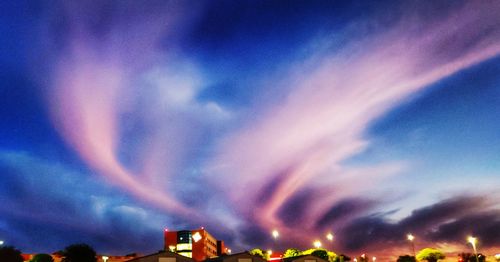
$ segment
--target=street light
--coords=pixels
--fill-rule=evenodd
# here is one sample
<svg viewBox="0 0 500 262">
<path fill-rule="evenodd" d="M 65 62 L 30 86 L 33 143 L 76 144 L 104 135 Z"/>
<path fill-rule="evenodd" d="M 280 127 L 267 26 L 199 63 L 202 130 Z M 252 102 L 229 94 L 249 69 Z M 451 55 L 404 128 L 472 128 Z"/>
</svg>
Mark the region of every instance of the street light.
<svg viewBox="0 0 500 262">
<path fill-rule="evenodd" d="M 468 242 L 472 245 L 476 259 L 476 262 L 480 262 L 479 261 L 477 253 L 476 245 L 477 241 L 477 238 L 470 236 L 469 236 L 467 240 L 468 240 Z"/>
<path fill-rule="evenodd" d="M 313 242 L 314 247 L 316 248 L 320 248 L 322 244 L 321 243 L 319 240 L 317 240 Z"/>
<path fill-rule="evenodd" d="M 103 262 L 108 262 L 106 261 L 110 258 L 107 256 L 102 256 L 102 258 Z"/>
<path fill-rule="evenodd" d="M 0 246 L 4 244 L 4 241 L 2 240 L 0 240 Z"/>
<path fill-rule="evenodd" d="M 330 231 L 328 234 L 327 232 L 326 239 L 331 242 L 331 247 L 333 251 L 333 242 L 334 236 Z"/>
<path fill-rule="evenodd" d="M 372 260 L 374 262 L 376 261 L 376 257 L 374 256 L 373 255 Z"/>
<path fill-rule="evenodd" d="M 334 236 L 333 235 L 332 233 L 328 233 L 326 236 L 327 240 L 332 241 L 333 241 Z"/>
<path fill-rule="evenodd" d="M 273 238 L 276 240 L 279 236 L 279 232 L 277 230 L 273 230 L 272 233 Z"/>
<path fill-rule="evenodd" d="M 412 251 L 415 258 L 416 258 L 416 256 L 414 242 L 413 240 L 416 238 L 410 233 L 411 234 L 407 234 L 407 240 L 409 240 L 411 244 L 412 248 Z"/>
</svg>

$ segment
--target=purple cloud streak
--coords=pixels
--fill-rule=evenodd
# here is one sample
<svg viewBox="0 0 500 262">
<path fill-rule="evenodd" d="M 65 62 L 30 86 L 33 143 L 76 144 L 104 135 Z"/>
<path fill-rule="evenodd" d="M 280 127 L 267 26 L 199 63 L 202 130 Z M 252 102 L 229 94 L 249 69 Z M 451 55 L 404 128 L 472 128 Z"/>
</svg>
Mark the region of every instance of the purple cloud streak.
<svg viewBox="0 0 500 262">
<path fill-rule="evenodd" d="M 386 31 L 371 35 L 348 44 L 335 53 L 323 51 L 313 53 L 309 61 L 299 61 L 289 68 L 289 78 L 283 81 L 290 91 L 285 100 L 275 104 L 259 105 L 257 121 L 248 121 L 245 126 L 221 140 L 213 157 L 201 167 L 203 177 L 193 183 L 209 180 L 223 181 L 216 186 L 225 194 L 219 199 L 227 199 L 224 205 L 242 219 L 244 224 L 255 222 L 262 232 L 277 228 L 292 239 L 298 239 L 301 234 L 294 225 L 285 223 L 280 211 L 303 189 L 321 192 L 322 197 L 312 196 L 307 204 L 310 212 L 294 222 L 300 224 L 303 231 L 319 231 L 318 221 L 328 220 L 327 210 L 343 199 L 356 197 L 356 192 L 369 190 L 388 176 L 397 174 L 406 167 L 406 163 L 387 163 L 366 167 L 345 166 L 342 162 L 367 148 L 371 142 L 363 136 L 367 127 L 392 108 L 432 84 L 461 70 L 500 54 L 500 31 L 494 26 L 500 22 L 497 14 L 498 4 L 471 3 L 447 17 L 428 23 L 411 17 Z M 123 23 L 126 17 L 118 16 L 106 31 L 94 35 L 88 25 L 92 17 L 91 7 L 80 15 L 78 8 L 70 6 L 65 10 L 72 18 L 64 48 L 55 52 L 57 64 L 52 75 L 53 80 L 48 95 L 53 122 L 65 140 L 91 168 L 134 196 L 173 215 L 181 217 L 195 224 L 199 222 L 208 209 L 195 210 L 178 197 L 177 187 L 168 185 L 181 180 L 187 154 L 183 148 L 197 145 L 197 133 L 192 131 L 191 117 L 198 119 L 218 113 L 228 115 L 217 104 L 202 104 L 196 98 L 201 86 L 195 65 L 181 72 L 173 70 L 186 58 L 161 50 L 159 41 L 170 36 L 174 39 L 168 46 L 175 47 L 175 34 L 182 34 L 184 8 L 162 9 L 168 14 L 158 14 L 149 20 Z M 135 140 L 137 150 L 129 154 L 140 163 L 130 165 L 121 159 L 122 147 L 127 144 L 123 124 L 128 121 L 143 123 L 148 134 Z M 136 107 L 141 95 L 162 105 L 158 112 Z M 158 21 L 167 26 L 149 28 Z M 330 39 L 320 39 L 326 46 L 330 45 Z M 152 91 L 145 82 L 160 88 Z M 165 58 L 166 62 L 157 62 L 155 57 Z M 153 83 L 144 79 L 153 74 Z M 162 80 L 161 74 L 167 74 L 166 80 Z M 154 74 L 159 67 L 160 73 Z"/>
<path fill-rule="evenodd" d="M 362 135 L 369 125 L 393 107 L 432 84 L 461 70 L 498 55 L 500 51 L 500 32 L 496 26 L 500 22 L 494 10 L 499 10 L 498 6 L 473 3 L 447 17 L 429 24 L 419 20 L 408 19 L 391 29 L 350 44 L 335 54 L 316 54 L 316 60 L 298 64 L 289 73 L 291 80 L 286 83 L 293 86 L 287 98 L 279 103 L 269 106 L 264 114 L 231 136 L 226 138 L 213 162 L 215 175 L 223 175 L 225 183 L 221 187 L 230 197 L 233 204 L 242 213 L 267 230 L 278 228 L 291 238 L 298 239 L 302 233 L 296 230 L 296 224 L 285 224 L 277 215 L 281 207 L 303 187 L 325 188 L 335 192 L 331 197 L 323 194 L 323 201 L 313 202 L 308 207 L 309 216 L 299 223 L 309 225 L 305 230 L 314 230 L 313 225 L 325 214 L 320 212 L 337 199 L 368 190 L 377 185 L 383 174 L 395 174 L 404 167 L 404 163 L 394 163 L 359 172 L 357 176 L 343 176 L 356 170 L 341 163 L 367 148 L 370 143 Z M 267 186 L 267 181 L 278 181 L 267 193 L 269 197 L 265 200 L 248 192 L 262 192 Z M 340 184 L 344 192 L 340 194 L 334 191 Z M 258 215 L 251 217 L 254 209 L 260 210 Z"/>
</svg>

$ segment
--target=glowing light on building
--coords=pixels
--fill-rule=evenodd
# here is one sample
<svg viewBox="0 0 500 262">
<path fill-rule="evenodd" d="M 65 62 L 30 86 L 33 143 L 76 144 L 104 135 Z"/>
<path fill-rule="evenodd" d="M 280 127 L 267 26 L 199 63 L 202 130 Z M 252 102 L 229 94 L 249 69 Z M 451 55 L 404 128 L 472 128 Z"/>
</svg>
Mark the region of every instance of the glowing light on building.
<svg viewBox="0 0 500 262">
<path fill-rule="evenodd" d="M 179 252 L 184 250 L 188 250 L 191 251 L 192 249 L 192 244 L 186 243 L 181 243 L 177 244 L 177 249 Z"/>
<path fill-rule="evenodd" d="M 194 242 L 197 242 L 202 239 L 202 237 L 200 233 L 199 232 L 195 232 L 197 233 L 193 234 L 192 239 L 193 237 Z"/>
</svg>

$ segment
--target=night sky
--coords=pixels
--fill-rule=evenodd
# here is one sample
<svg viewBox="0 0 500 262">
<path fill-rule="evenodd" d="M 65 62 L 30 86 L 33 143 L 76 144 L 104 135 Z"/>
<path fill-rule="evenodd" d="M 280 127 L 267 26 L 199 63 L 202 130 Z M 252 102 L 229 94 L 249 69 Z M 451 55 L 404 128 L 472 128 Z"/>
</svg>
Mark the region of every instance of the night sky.
<svg viewBox="0 0 500 262">
<path fill-rule="evenodd" d="M 153 252 L 163 248 L 163 230 L 193 229 L 202 226 L 236 251 L 259 247 L 264 249 L 309 248 L 317 238 L 329 249 L 354 256 L 361 253 L 402 255 L 411 253 L 405 234 L 414 233 L 416 248 L 435 247 L 449 252 L 470 251 L 465 238 L 471 234 L 479 238 L 478 248 L 487 255 L 500 247 L 500 1 L 89 1 L 34 1 L 13 0 L 0 2 L 0 239 L 28 253 L 53 252 L 73 243 L 89 243 L 100 253 L 120 254 Z M 336 235 L 332 244 L 324 239 L 327 231 Z M 270 231 L 278 229 L 280 237 L 273 241 Z"/>
</svg>

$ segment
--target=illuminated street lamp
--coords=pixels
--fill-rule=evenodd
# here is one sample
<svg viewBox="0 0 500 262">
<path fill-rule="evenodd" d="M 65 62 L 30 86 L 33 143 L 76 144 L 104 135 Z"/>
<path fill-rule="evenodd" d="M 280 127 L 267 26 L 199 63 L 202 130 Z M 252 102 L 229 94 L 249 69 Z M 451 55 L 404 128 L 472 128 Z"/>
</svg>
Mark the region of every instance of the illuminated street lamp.
<svg viewBox="0 0 500 262">
<path fill-rule="evenodd" d="M 0 246 L 4 244 L 4 241 L 2 240 L 0 240 Z"/>
<path fill-rule="evenodd" d="M 407 240 L 409 240 L 411 244 L 412 248 L 412 251 L 415 258 L 416 256 L 414 242 L 413 240 L 416 238 L 410 233 L 411 234 L 407 234 Z"/>
<path fill-rule="evenodd" d="M 469 236 L 467 240 L 468 240 L 468 242 L 472 245 L 474 253 L 476 258 L 476 262 L 480 262 L 479 261 L 477 253 L 476 245 L 477 241 L 477 238 L 470 236 Z"/>
<path fill-rule="evenodd" d="M 327 240 L 332 241 L 333 241 L 334 236 L 333 235 L 332 233 L 328 233 L 326 236 Z"/>
<path fill-rule="evenodd" d="M 272 233 L 273 238 L 276 240 L 279 236 L 279 232 L 277 230 L 273 230 Z"/>
<path fill-rule="evenodd" d="M 333 234 L 329 232 L 326 236 L 326 239 L 332 243 L 331 246 L 332 250 L 333 248 L 333 242 L 334 236 Z"/>
<path fill-rule="evenodd" d="M 376 257 L 374 256 L 373 255 L 372 260 L 374 262 L 376 262 Z"/>
<path fill-rule="evenodd" d="M 314 247 L 316 248 L 320 248 L 322 244 L 321 243 L 319 240 L 317 240 L 313 242 Z"/>
<path fill-rule="evenodd" d="M 107 256 L 102 256 L 102 258 L 103 262 L 108 262 L 106 261 L 110 258 Z"/>
</svg>

